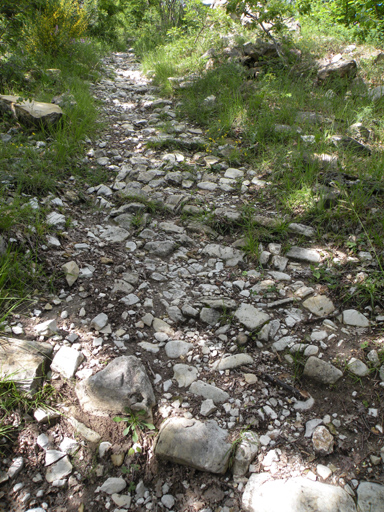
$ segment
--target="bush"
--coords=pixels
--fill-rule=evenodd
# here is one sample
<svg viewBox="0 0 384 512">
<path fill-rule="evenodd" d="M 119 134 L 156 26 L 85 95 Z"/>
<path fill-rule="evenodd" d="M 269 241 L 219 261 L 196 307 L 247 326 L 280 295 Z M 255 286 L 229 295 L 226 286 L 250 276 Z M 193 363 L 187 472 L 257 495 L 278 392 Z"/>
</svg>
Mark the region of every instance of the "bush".
<svg viewBox="0 0 384 512">
<path fill-rule="evenodd" d="M 32 54 L 41 53 L 50 54 L 55 56 L 66 52 L 69 48 L 71 44 L 86 33 L 88 26 L 88 16 L 86 10 L 79 6 L 78 0 L 47 0 L 45 5 L 41 12 L 37 14 L 30 24 L 25 26 L 24 31 L 26 38 L 26 50 Z"/>
</svg>

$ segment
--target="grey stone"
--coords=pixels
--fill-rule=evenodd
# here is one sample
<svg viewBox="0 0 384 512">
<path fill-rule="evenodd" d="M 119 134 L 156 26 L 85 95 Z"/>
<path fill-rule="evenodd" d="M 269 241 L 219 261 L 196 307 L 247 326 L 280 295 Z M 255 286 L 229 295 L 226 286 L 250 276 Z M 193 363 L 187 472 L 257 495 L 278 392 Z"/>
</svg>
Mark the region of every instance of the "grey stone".
<svg viewBox="0 0 384 512">
<path fill-rule="evenodd" d="M 45 466 L 49 466 L 65 457 L 66 453 L 63 452 L 58 450 L 47 450 L 45 453 Z"/>
<path fill-rule="evenodd" d="M 362 314 L 356 310 L 350 309 L 351 310 L 347 310 L 343 311 L 342 316 L 343 322 L 344 324 L 359 327 L 369 327 L 370 323 L 368 319 Z"/>
<path fill-rule="evenodd" d="M 348 363 L 347 366 L 348 370 L 355 375 L 359 376 L 360 377 L 364 377 L 368 375 L 369 373 L 369 368 L 360 360 L 355 358 L 351 358 Z"/>
<path fill-rule="evenodd" d="M 244 477 L 248 471 L 250 465 L 253 460 L 256 456 L 259 451 L 260 447 L 260 442 L 259 437 L 256 433 L 251 431 L 248 431 L 242 434 L 241 440 L 237 447 L 232 468 L 232 472 L 235 478 Z"/>
<path fill-rule="evenodd" d="M 321 259 L 320 254 L 315 250 L 311 249 L 307 249 L 295 246 L 293 246 L 286 254 L 287 257 L 291 259 L 302 261 L 310 263 L 319 263 Z"/>
<path fill-rule="evenodd" d="M 81 406 L 83 410 L 92 414 L 103 416 L 107 416 L 111 414 L 119 414 L 125 412 L 126 407 L 137 411 L 144 410 L 150 418 L 152 414 L 152 408 L 156 402 L 152 387 L 143 365 L 135 356 L 122 356 L 115 359 L 108 364 L 106 368 L 77 384 L 75 390 Z"/>
<path fill-rule="evenodd" d="M 117 243 L 125 241 L 129 236 L 130 234 L 127 230 L 121 227 L 117 226 L 109 226 L 102 234 L 101 232 L 100 238 L 110 243 Z"/>
<path fill-rule="evenodd" d="M 239 262 L 243 261 L 244 255 L 242 251 L 235 249 L 231 247 L 223 246 L 216 244 L 209 244 L 203 249 L 202 253 L 207 255 L 211 257 L 215 257 L 221 259 L 225 261 L 226 266 L 236 266 Z"/>
<path fill-rule="evenodd" d="M 166 494 L 162 496 L 161 501 L 164 506 L 168 509 L 170 509 L 174 506 L 175 500 L 173 496 L 169 494 Z"/>
<path fill-rule="evenodd" d="M 39 126 L 42 124 L 48 127 L 57 123 L 63 117 L 63 111 L 59 106 L 52 103 L 47 103 L 35 101 L 34 99 L 20 100 L 19 96 L 5 95 L 0 95 L 0 111 L 10 113 L 19 120 L 28 124 Z"/>
<path fill-rule="evenodd" d="M 83 437 L 85 439 L 92 443 L 99 443 L 101 439 L 101 436 L 96 432 L 92 430 L 85 425 L 74 418 L 70 416 L 69 420 L 72 425 L 75 429 L 76 433 Z"/>
<path fill-rule="evenodd" d="M 213 385 L 207 383 L 200 380 L 192 383 L 189 389 L 190 392 L 196 395 L 201 396 L 206 399 L 211 399 L 215 403 L 222 403 L 229 399 L 229 394 Z"/>
<path fill-rule="evenodd" d="M 320 317 L 329 315 L 335 311 L 335 307 L 332 301 L 327 297 L 323 295 L 317 295 L 307 299 L 303 302 L 303 306 L 307 309 L 312 313 Z"/>
<path fill-rule="evenodd" d="M 357 490 L 357 504 L 359 512 L 382 512 L 384 509 L 384 486 L 377 483 L 369 482 L 361 482 Z"/>
<path fill-rule="evenodd" d="M 193 345 L 184 341 L 180 340 L 171 340 L 166 344 L 165 349 L 166 355 L 171 359 L 176 359 L 186 355 L 193 347 Z"/>
<path fill-rule="evenodd" d="M 384 95 L 384 86 L 378 86 L 373 88 L 368 91 L 368 96 L 370 100 L 375 102 L 380 100 Z"/>
<path fill-rule="evenodd" d="M 334 384 L 342 377 L 343 373 L 338 369 L 330 363 L 317 358 L 315 356 L 311 356 L 307 361 L 304 368 L 304 375 L 310 378 L 323 384 Z"/>
<path fill-rule="evenodd" d="M 152 326 L 155 331 L 155 332 L 159 332 L 164 333 L 169 335 L 173 335 L 174 331 L 173 329 L 169 324 L 162 320 L 158 318 L 154 318 L 153 321 Z"/>
<path fill-rule="evenodd" d="M 255 330 L 263 326 L 267 322 L 272 318 L 267 314 L 256 308 L 248 304 L 242 304 L 239 309 L 235 312 L 235 316 L 239 321 L 241 323 L 250 330 Z"/>
<path fill-rule="evenodd" d="M 314 228 L 297 223 L 291 223 L 288 225 L 288 229 L 292 232 L 308 237 L 313 237 L 315 234 L 315 230 Z"/>
<path fill-rule="evenodd" d="M 47 337 L 49 337 L 57 332 L 58 330 L 57 324 L 55 319 L 51 319 L 37 325 L 34 328 L 37 333 Z"/>
<path fill-rule="evenodd" d="M 8 470 L 8 477 L 12 479 L 16 477 L 22 470 L 24 467 L 24 460 L 21 456 L 14 459 L 13 458 L 11 465 Z"/>
<path fill-rule="evenodd" d="M 334 443 L 334 439 L 332 435 L 329 431 L 325 426 L 319 426 L 315 428 L 312 437 L 312 441 L 314 448 L 316 452 L 322 455 L 327 455 L 333 452 Z"/>
<path fill-rule="evenodd" d="M 213 413 L 217 408 L 214 403 L 212 399 L 206 399 L 201 403 L 200 414 L 205 417 L 206 417 Z"/>
<path fill-rule="evenodd" d="M 71 347 L 63 346 L 59 350 L 55 355 L 52 362 L 51 366 L 51 370 L 59 373 L 65 377 L 69 379 L 73 377 L 79 366 L 84 358 L 83 354 Z"/>
<path fill-rule="evenodd" d="M 72 455 L 76 453 L 79 448 L 79 444 L 75 439 L 67 438 L 69 437 L 64 437 L 59 447 L 61 451 L 66 453 L 67 454 Z"/>
<path fill-rule="evenodd" d="M 108 316 L 104 313 L 100 313 L 100 314 L 93 318 L 93 320 L 91 322 L 90 326 L 96 330 L 99 331 L 105 327 L 107 325 L 108 321 Z"/>
<path fill-rule="evenodd" d="M 212 366 L 213 369 L 218 371 L 223 370 L 236 368 L 240 366 L 245 365 L 253 364 L 253 357 L 248 354 L 237 354 L 225 357 L 215 362 Z"/>
<path fill-rule="evenodd" d="M 220 320 L 221 314 L 220 312 L 212 308 L 202 308 L 201 312 L 200 313 L 200 317 L 201 321 L 210 325 L 213 326 Z"/>
<path fill-rule="evenodd" d="M 190 386 L 193 382 L 197 380 L 198 370 L 194 366 L 190 366 L 185 364 L 177 364 L 173 366 L 174 375 L 173 377 L 177 382 L 179 387 L 186 387 Z"/>
<path fill-rule="evenodd" d="M 148 242 L 144 247 L 145 250 L 154 255 L 161 257 L 165 257 L 170 255 L 176 248 L 176 243 L 172 241 L 155 241 L 153 242 Z"/>
<path fill-rule="evenodd" d="M 48 467 L 46 474 L 46 478 L 47 482 L 51 483 L 57 480 L 63 479 L 71 473 L 73 468 L 69 460 L 68 456 L 65 457 Z"/>
<path fill-rule="evenodd" d="M 62 270 L 64 271 L 65 277 L 67 282 L 70 287 L 75 283 L 78 278 L 80 273 L 80 269 L 75 261 L 72 261 L 67 263 L 62 266 Z"/>
<path fill-rule="evenodd" d="M 305 437 L 309 437 L 308 438 L 312 437 L 314 430 L 323 422 L 322 419 L 313 419 L 306 422 L 306 424 Z"/>
<path fill-rule="evenodd" d="M 219 474 L 224 474 L 228 467 L 231 450 L 231 444 L 227 441 L 228 437 L 228 432 L 218 426 L 215 421 L 209 420 L 203 423 L 194 419 L 190 420 L 184 418 L 176 417 L 165 421 L 161 426 L 155 450 L 155 454 L 160 458 L 201 470 Z"/>
<path fill-rule="evenodd" d="M 19 340 L 13 338 L 1 339 L 0 360 L 0 378 L 8 377 L 7 379 L 14 381 L 20 391 L 34 394 L 42 383 L 44 374 L 48 371 L 49 365 L 49 360 L 53 350 L 51 345 L 47 343 L 40 343 L 33 341 Z"/>
<path fill-rule="evenodd" d="M 289 479 L 273 480 L 271 476 L 265 473 L 259 474 L 252 474 L 246 486 L 242 500 L 242 504 L 244 512 L 350 512 L 356 512 L 356 508 L 353 500 L 346 491 L 341 488 L 322 483 L 312 481 L 302 477 L 298 477 Z"/>
<path fill-rule="evenodd" d="M 66 220 L 64 215 L 56 212 L 51 212 L 47 217 L 46 221 L 48 225 L 52 226 L 58 229 L 64 229 Z"/>
<path fill-rule="evenodd" d="M 117 506 L 122 507 L 123 510 L 128 509 L 129 509 L 131 505 L 132 497 L 129 495 L 123 495 L 115 493 L 111 496 L 113 501 Z"/>
<path fill-rule="evenodd" d="M 186 320 L 179 308 L 176 306 L 169 306 L 171 307 L 167 307 L 167 313 L 170 319 L 177 323 L 184 323 Z"/>
<path fill-rule="evenodd" d="M 119 279 L 114 282 L 113 290 L 112 288 L 112 293 L 116 293 L 121 292 L 125 294 L 129 294 L 135 289 L 132 285 L 121 279 Z"/>
<path fill-rule="evenodd" d="M 54 419 L 58 418 L 61 416 L 60 412 L 54 410 L 49 408 L 50 407 L 42 408 L 44 407 L 39 407 L 39 408 L 35 410 L 33 415 L 37 422 L 42 424 L 47 423 Z"/>
<path fill-rule="evenodd" d="M 98 490 L 102 492 L 104 492 L 108 494 L 113 494 L 118 493 L 125 489 L 126 485 L 127 485 L 126 481 L 122 478 L 121 477 L 115 478 L 116 477 L 111 477 L 106 480 Z"/>
<path fill-rule="evenodd" d="M 325 81 L 334 78 L 348 78 L 350 79 L 355 77 L 357 70 L 357 65 L 356 61 L 352 60 L 348 60 L 340 59 L 339 61 L 331 63 L 323 67 L 318 71 L 317 76 L 318 81 Z"/>
</svg>

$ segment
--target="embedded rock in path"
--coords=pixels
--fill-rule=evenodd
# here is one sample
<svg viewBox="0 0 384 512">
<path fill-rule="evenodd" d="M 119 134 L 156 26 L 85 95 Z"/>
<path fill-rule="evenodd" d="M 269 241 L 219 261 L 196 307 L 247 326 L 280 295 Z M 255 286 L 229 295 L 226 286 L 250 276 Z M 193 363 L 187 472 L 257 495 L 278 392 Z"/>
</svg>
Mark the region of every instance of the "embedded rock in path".
<svg viewBox="0 0 384 512">
<path fill-rule="evenodd" d="M 191 420 L 179 417 L 175 417 L 169 419 L 161 426 L 155 450 L 155 454 L 160 458 L 176 463 L 192 467 L 202 471 L 206 471 L 219 474 L 224 474 L 228 467 L 231 450 L 231 445 L 228 441 L 228 431 L 221 429 L 214 420 L 210 420 L 203 422 L 193 419 Z"/>
<path fill-rule="evenodd" d="M 213 369 L 218 371 L 223 370 L 236 368 L 243 365 L 253 364 L 253 359 L 251 355 L 247 354 L 235 354 L 235 355 L 224 357 L 218 361 L 215 362 L 212 366 Z"/>
<path fill-rule="evenodd" d="M 144 410 L 150 418 L 152 414 L 152 408 L 156 402 L 151 383 L 141 362 L 134 356 L 122 356 L 115 359 L 104 369 L 92 376 L 80 382 L 76 387 L 76 394 L 84 411 L 100 416 L 104 416 L 123 413 L 127 407 L 136 411 Z"/>
<path fill-rule="evenodd" d="M 184 364 L 177 364 L 173 366 L 174 376 L 173 378 L 177 381 L 179 387 L 187 387 L 191 385 L 197 378 L 198 372 L 197 368 Z"/>
<path fill-rule="evenodd" d="M 317 295 L 307 299 L 303 302 L 303 306 L 315 315 L 320 317 L 329 315 L 335 311 L 335 307 L 332 301 L 327 297 L 323 295 Z"/>
<path fill-rule="evenodd" d="M 317 78 L 319 81 L 323 81 L 334 78 L 352 78 L 356 75 L 357 67 L 356 61 L 352 60 L 344 60 L 342 59 L 337 62 L 331 63 L 323 67 L 319 70 L 317 74 Z"/>
<path fill-rule="evenodd" d="M 48 370 L 49 366 L 48 362 L 53 350 L 51 345 L 47 343 L 40 343 L 33 341 L 20 340 L 11 338 L 0 339 L 1 348 L 0 353 L 0 378 L 7 376 L 7 379 L 14 381 L 20 390 L 28 393 L 35 392 L 42 383 L 43 376 Z"/>
<path fill-rule="evenodd" d="M 58 122 L 63 115 L 63 112 L 61 108 L 55 104 L 49 103 L 38 102 L 34 100 L 24 100 L 19 102 L 19 97 L 10 95 L 0 95 L 0 111 L 12 113 L 17 119 L 28 124 L 32 124 L 38 126 L 42 124 L 47 126 L 51 126 Z"/>
<path fill-rule="evenodd" d="M 341 488 L 322 483 L 311 481 L 303 477 L 299 477 L 290 479 L 273 480 L 269 474 L 262 473 L 260 474 L 252 474 L 245 488 L 242 501 L 243 508 L 244 512 L 352 512 L 356 512 L 356 508 L 353 500 L 349 494 Z"/>
<path fill-rule="evenodd" d="M 357 490 L 358 501 L 357 502 L 359 512 L 380 512 L 384 510 L 384 486 L 376 483 L 370 482 L 361 482 Z"/>
<path fill-rule="evenodd" d="M 177 247 L 175 242 L 171 241 L 156 241 L 152 242 L 148 242 L 144 247 L 144 249 L 148 251 L 150 253 L 156 256 L 163 257 L 165 257 L 171 254 L 176 248 Z"/>
<path fill-rule="evenodd" d="M 201 396 L 206 399 L 211 399 L 215 403 L 222 403 L 229 399 L 229 394 L 213 385 L 207 383 L 200 380 L 192 383 L 189 389 L 192 393 L 196 395 Z"/>
<path fill-rule="evenodd" d="M 325 426 L 318 426 L 314 430 L 312 438 L 313 445 L 316 452 L 322 455 L 327 455 L 333 452 L 334 443 L 334 439 L 332 435 L 329 431 Z"/>
<path fill-rule="evenodd" d="M 210 308 L 202 308 L 201 312 L 200 313 L 200 317 L 201 321 L 208 324 L 209 325 L 214 326 L 219 321 L 221 316 L 220 312 L 214 309 Z"/>
<path fill-rule="evenodd" d="M 216 244 L 209 244 L 203 249 L 202 253 L 207 255 L 211 257 L 215 257 L 221 259 L 225 261 L 226 266 L 234 266 L 238 265 L 238 263 L 243 261 L 244 253 L 240 250 L 229 247 L 223 246 Z"/>
<path fill-rule="evenodd" d="M 256 330 L 269 321 L 271 317 L 267 314 L 256 308 L 248 304 L 242 304 L 239 309 L 235 312 L 235 316 L 239 321 L 241 323 L 250 330 Z"/>
<path fill-rule="evenodd" d="M 72 471 L 73 467 L 69 460 L 68 456 L 65 456 L 57 462 L 51 465 L 47 470 L 46 474 L 46 478 L 47 482 L 51 483 L 56 480 L 60 480 L 64 478 L 69 475 Z"/>
<path fill-rule="evenodd" d="M 255 432 L 250 431 L 243 433 L 241 441 L 237 447 L 232 468 L 232 472 L 235 478 L 244 477 L 248 471 L 250 465 L 253 460 L 256 456 L 259 451 L 260 447 L 260 443 L 259 436 Z"/>
<path fill-rule="evenodd" d="M 74 260 L 63 265 L 62 268 L 63 271 L 67 282 L 70 287 L 75 283 L 79 276 L 80 270 L 76 262 Z"/>
<path fill-rule="evenodd" d="M 122 478 L 121 477 L 117 478 L 111 477 L 106 480 L 101 487 L 96 490 L 97 491 L 95 492 L 100 491 L 104 492 L 108 494 L 113 494 L 118 493 L 125 489 L 126 485 L 127 485 L 126 481 Z"/>
<path fill-rule="evenodd" d="M 117 243 L 121 242 L 125 240 L 129 237 L 130 233 L 125 229 L 117 226 L 110 226 L 100 235 L 100 239 L 101 238 L 107 242 L 113 243 Z"/>
<path fill-rule="evenodd" d="M 343 311 L 342 316 L 343 322 L 344 324 L 359 327 L 369 327 L 370 323 L 368 319 L 362 314 L 354 309 L 349 309 L 351 310 L 347 310 Z"/>
<path fill-rule="evenodd" d="M 79 366 L 84 358 L 83 354 L 71 347 L 63 346 L 59 350 L 55 355 L 52 362 L 51 366 L 51 370 L 59 373 L 65 377 L 69 379 L 73 377 Z"/>
<path fill-rule="evenodd" d="M 285 254 L 288 258 L 305 262 L 312 263 L 319 263 L 321 259 L 320 254 L 315 250 L 311 249 L 307 249 L 295 246 L 294 246 Z"/>
<path fill-rule="evenodd" d="M 315 233 L 315 229 L 314 228 L 297 223 L 291 223 L 288 225 L 288 229 L 292 232 L 308 237 L 312 237 Z"/>
<path fill-rule="evenodd" d="M 369 368 L 360 360 L 355 358 L 351 358 L 348 363 L 347 366 L 348 370 L 355 375 L 360 377 L 364 377 L 368 375 L 369 373 Z"/>
<path fill-rule="evenodd" d="M 342 377 L 343 373 L 333 365 L 314 356 L 310 356 L 305 365 L 303 375 L 306 376 L 323 384 L 334 384 Z"/>
<path fill-rule="evenodd" d="M 166 344 L 165 349 L 166 355 L 171 359 L 176 359 L 186 355 L 189 351 L 190 350 L 192 349 L 193 345 L 184 341 L 180 340 L 171 340 Z"/>
</svg>

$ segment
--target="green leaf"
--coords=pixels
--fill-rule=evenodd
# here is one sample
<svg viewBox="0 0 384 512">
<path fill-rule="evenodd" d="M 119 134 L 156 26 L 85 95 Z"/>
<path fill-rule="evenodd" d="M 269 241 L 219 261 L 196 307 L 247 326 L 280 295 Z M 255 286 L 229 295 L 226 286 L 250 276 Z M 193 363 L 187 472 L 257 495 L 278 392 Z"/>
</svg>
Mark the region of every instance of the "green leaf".
<svg viewBox="0 0 384 512">
<path fill-rule="evenodd" d="M 134 431 L 132 435 L 132 439 L 135 444 L 138 440 L 138 436 L 137 431 Z"/>
<path fill-rule="evenodd" d="M 131 427 L 129 426 L 123 431 L 123 435 L 126 436 L 129 434 Z"/>
<path fill-rule="evenodd" d="M 119 417 L 115 417 L 114 416 L 113 421 L 118 423 L 124 420 L 122 419 L 124 418 Z"/>
</svg>

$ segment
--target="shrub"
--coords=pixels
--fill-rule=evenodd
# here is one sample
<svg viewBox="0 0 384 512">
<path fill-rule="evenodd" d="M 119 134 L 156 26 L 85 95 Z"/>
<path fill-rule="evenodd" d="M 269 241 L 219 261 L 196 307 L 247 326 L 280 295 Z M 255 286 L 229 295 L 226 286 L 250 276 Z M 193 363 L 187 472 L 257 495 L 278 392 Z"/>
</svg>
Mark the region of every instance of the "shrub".
<svg viewBox="0 0 384 512">
<path fill-rule="evenodd" d="M 85 9 L 79 6 L 78 0 L 47 0 L 45 6 L 37 15 L 31 24 L 25 27 L 24 31 L 26 38 L 26 48 L 28 52 L 33 54 L 38 53 L 50 54 L 55 56 L 66 52 L 74 41 L 84 35 L 88 27 L 88 17 Z"/>
</svg>

